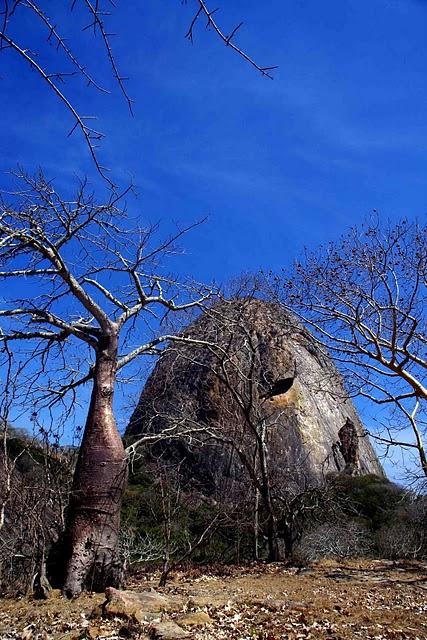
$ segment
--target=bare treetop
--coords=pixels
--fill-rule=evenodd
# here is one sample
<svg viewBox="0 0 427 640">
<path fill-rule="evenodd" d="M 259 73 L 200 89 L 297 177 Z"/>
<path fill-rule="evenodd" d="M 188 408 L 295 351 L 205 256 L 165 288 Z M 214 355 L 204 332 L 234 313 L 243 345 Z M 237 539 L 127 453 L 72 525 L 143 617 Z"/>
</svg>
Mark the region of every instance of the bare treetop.
<svg viewBox="0 0 427 640">
<path fill-rule="evenodd" d="M 210 296 L 210 288 L 178 281 L 162 271 L 161 259 L 179 252 L 177 242 L 192 226 L 177 230 L 173 236 L 157 244 L 152 244 L 158 228 L 130 227 L 130 218 L 120 204 L 123 197 L 113 193 L 105 204 L 98 204 L 84 180 L 72 199 L 63 199 L 43 174 L 33 177 L 21 172 L 18 177 L 25 188 L 9 196 L 10 203 L 3 197 L 0 209 L 0 280 L 14 282 L 9 291 L 25 290 L 22 296 L 4 301 L 0 313 L 0 342 L 6 344 L 20 340 L 39 342 L 38 355 L 47 356 L 52 349 L 76 339 L 97 350 L 103 333 L 118 333 L 126 325 L 117 366 L 118 370 L 144 353 L 156 354 L 169 337 L 160 331 L 161 320 L 167 313 L 195 308 Z M 76 378 L 73 370 L 72 379 L 56 390 L 56 397 L 90 379 L 91 370 Z M 138 331 L 135 320 L 140 313 L 144 313 L 143 329 Z M 28 296 L 26 288 L 30 282 L 32 295 Z"/>
<path fill-rule="evenodd" d="M 190 42 L 193 43 L 194 37 L 194 29 L 199 19 L 205 18 L 206 22 L 206 28 L 211 28 L 222 41 L 264 76 L 272 79 L 271 72 L 278 68 L 277 66 L 261 66 L 240 47 L 235 44 L 234 40 L 237 33 L 243 25 L 243 22 L 239 22 L 231 31 L 228 35 L 223 32 L 214 16 L 217 12 L 218 8 L 209 10 L 204 0 L 196 0 L 199 7 L 192 20 L 186 35 Z"/>
<path fill-rule="evenodd" d="M 312 328 L 319 343 L 327 347 L 339 364 L 352 392 L 370 400 L 379 406 L 392 409 L 383 426 L 383 436 L 376 436 L 386 446 L 397 445 L 416 452 L 423 472 L 427 477 L 427 458 L 423 442 L 427 433 L 426 409 L 427 393 L 427 226 L 404 219 L 394 225 L 380 225 L 375 216 L 363 228 L 354 228 L 339 241 L 305 254 L 304 258 L 296 262 L 293 273 L 274 278 L 278 295 L 284 305 Z M 408 438 L 404 431 L 409 427 L 413 438 Z"/>
</svg>

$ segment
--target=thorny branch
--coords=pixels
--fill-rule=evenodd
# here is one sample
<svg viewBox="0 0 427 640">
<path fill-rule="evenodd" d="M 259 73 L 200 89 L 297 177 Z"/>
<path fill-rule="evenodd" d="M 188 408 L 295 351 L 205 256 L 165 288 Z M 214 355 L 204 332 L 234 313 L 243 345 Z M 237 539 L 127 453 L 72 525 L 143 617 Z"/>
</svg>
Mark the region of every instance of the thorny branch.
<svg viewBox="0 0 427 640">
<path fill-rule="evenodd" d="M 44 9 L 41 1 L 31 0 L 3 0 L 3 7 L 0 11 L 0 54 L 9 50 L 19 57 L 27 67 L 34 71 L 56 97 L 71 116 L 73 123 L 69 136 L 77 129 L 82 135 L 97 171 L 110 186 L 114 186 L 107 169 L 100 161 L 98 153 L 98 144 L 104 137 L 103 133 L 89 124 L 97 117 L 82 113 L 70 91 L 64 89 L 67 78 L 76 76 L 81 78 L 88 86 L 103 94 L 111 93 L 86 68 L 79 56 L 68 43 L 64 33 L 65 23 L 58 24 Z M 72 0 L 71 9 L 77 18 L 88 21 L 82 31 L 92 31 L 94 37 L 99 36 L 111 69 L 111 73 L 132 115 L 132 100 L 125 85 L 127 78 L 121 73 L 111 43 L 112 35 L 106 23 L 111 14 L 113 3 L 101 0 L 94 2 L 90 0 Z M 207 27 L 211 27 L 221 40 L 265 76 L 271 77 L 270 72 L 277 67 L 261 67 L 241 48 L 234 44 L 233 40 L 242 22 L 227 36 L 223 33 L 213 17 L 215 11 L 210 11 L 203 0 L 197 0 L 199 8 L 190 24 L 186 37 L 192 42 L 195 24 L 202 15 L 207 19 Z M 34 34 L 38 34 L 39 25 L 46 35 L 35 51 L 31 49 L 15 35 L 14 27 L 19 25 L 24 12 L 29 10 L 31 14 Z M 53 44 L 64 70 L 52 71 L 53 65 L 58 63 L 51 54 L 52 49 L 47 45 Z M 48 61 L 44 63 L 38 61 L 44 56 Z"/>
<path fill-rule="evenodd" d="M 199 7 L 192 20 L 185 37 L 192 43 L 194 38 L 194 29 L 199 19 L 203 18 L 207 19 L 206 28 L 212 28 L 213 30 L 228 48 L 229 47 L 245 60 L 264 76 L 272 79 L 271 71 L 278 68 L 277 66 L 261 66 L 240 47 L 235 44 L 233 40 L 239 29 L 244 25 L 242 21 L 233 28 L 229 35 L 226 35 L 221 29 L 213 16 L 219 9 L 209 10 L 204 0 L 196 0 Z"/>
</svg>

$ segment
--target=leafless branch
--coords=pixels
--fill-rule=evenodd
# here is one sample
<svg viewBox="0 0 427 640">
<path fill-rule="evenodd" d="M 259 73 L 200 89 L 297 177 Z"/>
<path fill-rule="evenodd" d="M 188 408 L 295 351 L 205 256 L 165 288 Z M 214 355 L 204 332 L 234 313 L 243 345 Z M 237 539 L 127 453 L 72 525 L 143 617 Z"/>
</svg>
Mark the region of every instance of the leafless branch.
<svg viewBox="0 0 427 640">
<path fill-rule="evenodd" d="M 243 23 L 242 21 L 233 28 L 229 35 L 226 35 L 221 29 L 213 16 L 219 9 L 209 10 L 204 0 L 197 0 L 198 8 L 191 22 L 185 37 L 192 43 L 194 38 L 194 29 L 199 19 L 203 17 L 207 20 L 206 28 L 212 28 L 213 30 L 224 44 L 229 47 L 264 76 L 272 79 L 273 77 L 270 72 L 279 67 L 275 66 L 261 66 L 240 47 L 235 44 L 233 40 L 238 31 L 242 27 Z"/>
<path fill-rule="evenodd" d="M 375 217 L 361 229 L 351 229 L 340 241 L 321 248 L 316 252 L 305 252 L 304 258 L 296 263 L 292 274 L 287 277 L 273 276 L 271 281 L 277 297 L 286 308 L 311 328 L 319 345 L 330 352 L 337 362 L 353 394 L 358 394 L 379 405 L 396 409 L 403 415 L 411 429 L 423 472 L 427 476 L 427 469 L 423 441 L 427 435 L 420 419 L 426 412 L 427 404 L 426 369 L 426 337 L 427 321 L 425 313 L 427 298 L 426 280 L 427 268 L 427 226 L 403 219 L 394 225 L 386 224 L 381 226 Z M 411 407 L 411 399 L 415 401 L 416 412 Z M 394 440 L 391 435 L 386 441 Z"/>
</svg>

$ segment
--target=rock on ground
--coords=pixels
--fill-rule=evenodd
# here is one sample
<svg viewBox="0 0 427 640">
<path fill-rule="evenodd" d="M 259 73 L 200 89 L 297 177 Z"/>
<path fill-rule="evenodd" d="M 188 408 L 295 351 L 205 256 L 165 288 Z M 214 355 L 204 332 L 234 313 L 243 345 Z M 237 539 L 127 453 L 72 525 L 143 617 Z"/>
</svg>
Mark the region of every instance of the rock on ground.
<svg viewBox="0 0 427 640">
<path fill-rule="evenodd" d="M 213 621 L 209 614 L 204 611 L 196 611 L 194 612 L 190 612 L 187 614 L 178 618 L 177 621 L 179 625 L 188 626 L 192 626 L 196 627 L 198 626 L 202 626 L 213 623 Z"/>
<path fill-rule="evenodd" d="M 188 639 L 191 637 L 190 633 L 186 631 L 174 622 L 170 620 L 166 620 L 152 625 L 150 631 L 150 635 L 153 640 L 173 640 Z"/>
<path fill-rule="evenodd" d="M 180 598 L 173 596 L 166 596 L 153 590 L 139 592 L 133 591 L 123 591 L 108 587 L 105 593 L 107 599 L 103 606 L 103 614 L 110 616 L 121 616 L 141 622 L 148 620 L 153 619 L 153 614 L 157 614 L 163 611 L 178 611 L 182 608 L 183 602 Z"/>
</svg>

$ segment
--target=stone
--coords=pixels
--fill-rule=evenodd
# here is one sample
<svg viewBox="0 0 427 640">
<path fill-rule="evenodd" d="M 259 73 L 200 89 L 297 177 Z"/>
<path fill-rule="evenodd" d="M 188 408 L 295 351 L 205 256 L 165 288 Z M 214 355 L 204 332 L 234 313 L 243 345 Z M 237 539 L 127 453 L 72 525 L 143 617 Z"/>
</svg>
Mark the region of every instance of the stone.
<svg viewBox="0 0 427 640">
<path fill-rule="evenodd" d="M 158 614 L 163 611 L 179 611 L 183 604 L 181 599 L 163 595 L 153 590 L 139 592 L 119 590 L 108 586 L 105 592 L 107 600 L 103 605 L 103 615 L 112 616 L 119 616 L 134 620 L 139 623 L 144 621 L 151 620 Z"/>
<path fill-rule="evenodd" d="M 345 463 L 344 473 L 348 475 L 356 475 L 359 467 L 359 439 L 357 430 L 353 422 L 348 417 L 345 423 L 338 432 L 339 441 L 338 446 Z"/>
<path fill-rule="evenodd" d="M 270 611 L 281 611 L 289 608 L 289 602 L 284 600 L 277 600 L 270 598 L 251 598 L 247 600 L 248 604 L 257 606 L 266 609 Z"/>
<path fill-rule="evenodd" d="M 207 612 L 203 611 L 196 611 L 194 612 L 190 612 L 183 616 L 177 619 L 178 625 L 189 626 L 202 626 L 214 623 L 212 619 Z"/>
<path fill-rule="evenodd" d="M 97 604 L 92 610 L 89 616 L 89 619 L 94 619 L 102 617 L 103 613 L 104 613 L 103 606 L 102 604 Z"/>
<path fill-rule="evenodd" d="M 49 582 L 44 574 L 38 573 L 35 577 L 33 587 L 33 591 L 35 599 L 42 599 L 46 600 L 50 598 L 52 594 L 52 588 Z"/>
<path fill-rule="evenodd" d="M 150 631 L 150 635 L 153 640 L 178 640 L 186 638 L 187 639 L 191 638 L 191 634 L 183 629 L 177 624 L 171 620 L 167 620 L 153 624 L 152 625 Z"/>
</svg>

